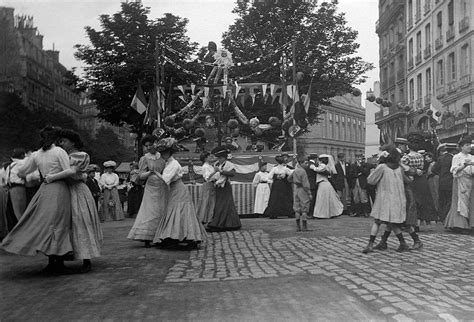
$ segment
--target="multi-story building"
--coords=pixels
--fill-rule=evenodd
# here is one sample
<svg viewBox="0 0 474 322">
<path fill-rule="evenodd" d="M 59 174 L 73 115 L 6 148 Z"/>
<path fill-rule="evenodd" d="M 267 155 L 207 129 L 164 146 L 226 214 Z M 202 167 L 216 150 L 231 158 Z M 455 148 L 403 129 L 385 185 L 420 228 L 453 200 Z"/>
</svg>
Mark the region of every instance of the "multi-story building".
<svg viewBox="0 0 474 322">
<path fill-rule="evenodd" d="M 364 153 L 365 149 L 366 126 L 365 121 L 365 110 L 361 104 L 361 96 L 355 96 L 352 94 L 345 94 L 347 95 L 335 97 L 330 99 L 331 104 L 323 107 L 326 113 L 322 115 L 322 120 L 318 123 L 308 127 L 309 133 L 297 139 L 301 145 L 303 145 L 306 153 L 330 154 L 335 157 L 339 153 L 345 153 L 347 160 L 354 160 L 355 154 Z"/>
<path fill-rule="evenodd" d="M 0 38 L 5 45 L 0 46 L 0 55 L 2 59 L 0 71 L 0 90 L 14 91 L 20 95 L 24 104 L 33 109 L 40 108 L 58 110 L 77 120 L 80 114 L 79 103 L 79 95 L 67 84 L 65 79 L 67 70 L 59 61 L 59 52 L 54 50 L 43 50 L 43 37 L 34 26 L 32 17 L 24 16 L 15 16 L 13 8 L 0 7 Z"/>
<path fill-rule="evenodd" d="M 365 147 L 365 154 L 368 158 L 379 152 L 380 142 L 380 131 L 375 123 L 375 113 L 379 112 L 379 108 L 376 103 L 370 101 L 366 99 L 365 104 L 365 112 L 366 110 L 365 119 L 366 124 Z M 367 98 L 371 96 L 380 97 L 380 82 L 376 81 L 374 84 L 374 89 L 367 92 L 366 95 Z"/>
<path fill-rule="evenodd" d="M 403 0 L 406 25 L 405 48 L 406 65 L 405 88 L 405 98 L 396 98 L 393 102 L 391 94 L 384 89 L 390 86 L 390 82 L 384 75 L 385 62 L 382 56 L 380 60 L 381 74 L 381 98 L 392 101 L 392 106 L 382 108 L 376 116 L 376 121 L 385 139 L 390 142 L 397 136 L 404 135 L 413 130 L 424 131 L 435 131 L 440 140 L 454 142 L 464 133 L 474 131 L 474 118 L 472 113 L 473 89 L 471 81 L 472 75 L 472 60 L 471 49 L 474 32 L 470 21 L 474 13 L 474 4 L 469 0 Z M 384 44 L 383 35 L 387 32 L 381 25 L 382 18 L 399 2 L 394 0 L 379 0 L 380 19 L 376 28 L 380 38 L 381 48 Z M 438 110 L 441 117 L 435 116 Z"/>
</svg>

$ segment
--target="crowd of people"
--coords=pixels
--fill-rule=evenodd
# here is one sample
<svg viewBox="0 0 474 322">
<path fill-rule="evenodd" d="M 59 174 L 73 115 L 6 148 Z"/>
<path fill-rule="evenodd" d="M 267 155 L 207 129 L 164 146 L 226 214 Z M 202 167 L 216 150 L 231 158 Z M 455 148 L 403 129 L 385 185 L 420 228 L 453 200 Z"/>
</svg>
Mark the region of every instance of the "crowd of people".
<svg viewBox="0 0 474 322">
<path fill-rule="evenodd" d="M 435 154 L 420 151 L 420 136 L 410 135 L 405 139 L 396 139 L 395 144 L 382 146 L 377 160 L 368 163 L 362 154 L 356 155 L 355 163 L 346 162 L 344 153 L 337 154 L 337 162 L 328 154 L 301 156 L 290 161 L 288 153 L 275 157 L 276 165 L 267 172 L 267 163 L 261 163 L 253 181 L 255 192 L 254 213 L 274 219 L 281 217 L 296 218 L 296 231 L 307 231 L 309 218 L 327 219 L 343 215 L 367 217 L 371 215 L 374 219 L 365 253 L 387 249 L 387 240 L 393 230 L 400 243 L 399 252 L 422 248 L 423 244 L 418 235 L 420 223 L 444 222 L 445 228 L 467 230 L 474 227 L 474 157 L 471 153 L 472 138 L 466 136 L 459 143 L 460 152 L 453 155 L 452 145 L 440 144 Z M 116 163 L 110 160 L 103 164 L 104 171 L 98 178 L 97 167 L 90 164 L 89 155 L 81 150 L 83 145 L 79 134 L 71 130 L 48 127 L 41 131 L 41 148 L 31 153 L 19 148 L 13 151 L 10 162 L 0 169 L 0 230 L 3 250 L 22 255 L 34 255 L 40 252 L 48 256 L 49 261 L 44 273 L 61 274 L 70 271 L 63 263 L 68 260 L 82 260 L 81 272 L 89 272 L 92 267 L 91 259 L 100 257 L 103 238 L 100 222 L 107 220 L 122 220 L 124 216 L 120 179 L 114 171 Z M 201 153 L 203 184 L 196 204 L 182 180 L 185 171 L 173 156 L 178 150 L 177 140 L 146 135 L 141 142 L 145 152 L 138 164 L 132 164 L 128 179 L 128 214 L 137 217 L 128 235 L 129 239 L 143 242 L 145 247 L 196 249 L 205 241 L 207 232 L 218 232 L 241 229 L 241 223 L 237 213 L 230 181 L 237 171 L 229 158 L 230 150 L 223 146 Z M 404 241 L 403 230 L 408 232 L 414 243 L 411 247 Z M 386 226 L 379 243 L 375 245 L 376 236 L 382 224 Z"/>
</svg>

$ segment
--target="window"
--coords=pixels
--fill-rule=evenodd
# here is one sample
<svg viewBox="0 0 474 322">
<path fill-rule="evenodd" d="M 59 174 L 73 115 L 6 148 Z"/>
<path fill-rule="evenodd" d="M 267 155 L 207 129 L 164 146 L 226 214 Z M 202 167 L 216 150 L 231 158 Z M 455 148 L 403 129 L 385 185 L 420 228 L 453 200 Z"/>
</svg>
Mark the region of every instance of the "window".
<svg viewBox="0 0 474 322">
<path fill-rule="evenodd" d="M 422 79 L 422 75 L 420 72 L 417 76 L 417 98 L 420 99 L 422 98 L 422 86 L 423 88 Z"/>
<path fill-rule="evenodd" d="M 439 60 L 437 63 L 437 86 L 444 85 L 444 65 L 443 60 Z"/>
<path fill-rule="evenodd" d="M 429 67 L 426 71 L 426 95 L 431 95 L 431 70 Z"/>
<path fill-rule="evenodd" d="M 468 116 L 470 113 L 470 105 L 471 104 L 467 103 L 463 105 L 462 108 L 462 113 L 466 116 Z"/>
<path fill-rule="evenodd" d="M 425 46 L 426 48 L 430 48 L 431 46 L 431 35 L 430 24 L 427 24 L 425 28 Z"/>
<path fill-rule="evenodd" d="M 439 11 L 437 15 L 437 35 L 440 40 L 442 37 L 442 11 Z"/>
<path fill-rule="evenodd" d="M 409 96 L 409 101 L 412 102 L 414 101 L 414 81 L 412 78 L 409 82 L 409 92 L 410 98 Z"/>
<path fill-rule="evenodd" d="M 408 51 L 409 58 L 409 62 L 412 61 L 413 61 L 413 39 L 412 37 L 409 41 L 409 45 L 408 47 L 409 53 Z"/>
<path fill-rule="evenodd" d="M 422 46 L 421 35 L 421 31 L 419 31 L 416 35 L 416 52 L 417 56 L 421 56 Z"/>
<path fill-rule="evenodd" d="M 454 52 L 448 55 L 448 68 L 450 80 L 452 81 L 456 79 L 456 72 L 455 57 Z"/>
<path fill-rule="evenodd" d="M 454 7 L 453 0 L 450 0 L 448 4 L 448 25 L 450 26 L 454 24 Z"/>
<path fill-rule="evenodd" d="M 470 75 L 470 56 L 469 47 L 466 43 L 461 49 L 460 64 L 461 62 L 461 72 L 463 75 Z"/>
<path fill-rule="evenodd" d="M 409 0 L 408 3 L 408 12 L 407 16 L 408 16 L 409 25 L 411 25 L 412 21 L 413 13 L 413 0 Z"/>
</svg>

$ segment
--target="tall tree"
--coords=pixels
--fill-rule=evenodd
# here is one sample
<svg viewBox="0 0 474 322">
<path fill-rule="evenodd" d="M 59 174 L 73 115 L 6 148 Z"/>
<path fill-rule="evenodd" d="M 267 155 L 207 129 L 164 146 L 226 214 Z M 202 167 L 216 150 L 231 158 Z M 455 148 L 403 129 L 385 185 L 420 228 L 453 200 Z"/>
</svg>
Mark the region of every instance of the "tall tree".
<svg viewBox="0 0 474 322">
<path fill-rule="evenodd" d="M 276 3 L 272 1 L 258 1 L 253 4 L 249 1 L 238 1 L 233 11 L 239 16 L 223 35 L 222 43 L 233 55 L 235 61 L 247 61 L 269 54 L 287 44 L 284 51 L 291 62 L 292 56 L 292 43 L 295 42 L 296 59 L 296 70 L 306 75 L 299 83 L 302 93 L 306 92 L 311 81 L 311 75 L 314 75 L 311 90 L 311 98 L 312 106 L 308 114 L 310 122 L 314 122 L 317 115 L 317 105 L 322 104 L 328 104 L 328 99 L 335 96 L 351 92 L 354 85 L 359 84 L 365 81 L 364 73 L 373 68 L 372 64 L 366 63 L 356 53 L 360 45 L 356 42 L 357 32 L 346 25 L 347 22 L 343 13 L 337 13 L 337 1 L 323 2 L 318 6 L 315 1 L 285 0 Z M 263 74 L 254 77 L 247 81 L 274 82 L 280 78 L 280 66 L 272 66 L 281 56 L 276 54 L 274 59 L 264 59 L 254 64 L 235 68 L 233 72 L 237 76 L 250 74 L 256 70 L 264 70 Z M 292 81 L 292 73 L 289 69 L 286 81 Z"/>
<path fill-rule="evenodd" d="M 84 80 L 87 86 L 93 90 L 91 98 L 95 100 L 100 112 L 98 116 L 116 125 L 126 122 L 134 126 L 136 132 L 141 132 L 141 118 L 134 115 L 129 106 L 139 81 L 146 92 L 153 89 L 154 83 L 156 55 L 155 41 L 158 40 L 160 49 L 165 50 L 161 43 L 165 44 L 180 53 L 180 56 L 170 51 L 163 52 L 174 61 L 183 64 L 196 50 L 198 44 L 190 42 L 186 34 L 186 27 L 189 20 L 169 14 L 154 20 L 148 18 L 150 10 L 139 3 L 133 2 L 128 3 L 122 2 L 121 11 L 111 15 L 100 15 L 101 30 L 97 30 L 91 27 L 85 27 L 90 43 L 89 45 L 76 45 L 76 58 L 84 61 L 86 65 Z M 169 63 L 165 68 L 165 75 L 173 74 L 176 81 L 185 83 L 191 77 Z M 162 83 L 166 89 L 169 80 L 165 79 Z"/>
</svg>

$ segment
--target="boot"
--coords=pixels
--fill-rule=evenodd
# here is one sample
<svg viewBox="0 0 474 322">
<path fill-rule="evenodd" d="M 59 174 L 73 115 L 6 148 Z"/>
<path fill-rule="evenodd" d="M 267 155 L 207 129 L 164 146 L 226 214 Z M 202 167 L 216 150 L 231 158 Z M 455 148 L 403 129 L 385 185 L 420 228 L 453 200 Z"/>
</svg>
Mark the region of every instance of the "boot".
<svg viewBox="0 0 474 322">
<path fill-rule="evenodd" d="M 402 233 L 401 233 L 397 235 L 397 237 L 399 240 L 400 244 L 397 250 L 395 251 L 399 252 L 403 252 L 408 251 L 411 249 L 405 241 Z"/>
<path fill-rule="evenodd" d="M 307 222 L 308 221 L 304 220 L 302 222 L 303 228 L 302 226 L 302 231 L 308 231 Z"/>
<path fill-rule="evenodd" d="M 365 250 L 361 251 L 365 254 L 370 253 L 374 251 L 373 244 L 373 242 L 369 242 L 369 243 L 366 248 L 363 249 Z"/>
<path fill-rule="evenodd" d="M 84 259 L 83 261 L 83 265 L 81 269 L 81 273 L 86 273 L 90 271 L 91 271 L 91 260 L 89 259 Z"/>
<path fill-rule="evenodd" d="M 417 242 L 416 240 L 411 248 L 411 250 L 418 250 L 422 248 L 423 247 L 423 243 L 419 240 Z"/>
<path fill-rule="evenodd" d="M 387 241 L 388 238 L 391 233 L 391 231 L 385 231 L 382 237 L 380 242 L 374 247 L 374 249 L 379 250 L 386 250 L 388 248 Z"/>
<path fill-rule="evenodd" d="M 296 222 L 297 230 L 295 231 L 300 232 L 301 232 L 301 230 L 300 219 L 297 219 Z"/>
</svg>

